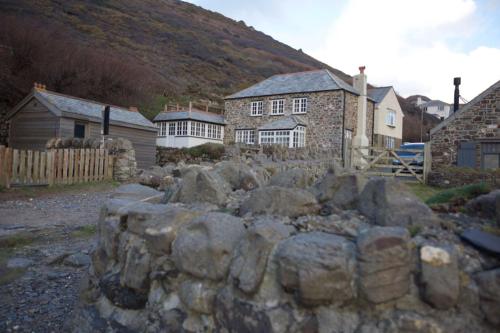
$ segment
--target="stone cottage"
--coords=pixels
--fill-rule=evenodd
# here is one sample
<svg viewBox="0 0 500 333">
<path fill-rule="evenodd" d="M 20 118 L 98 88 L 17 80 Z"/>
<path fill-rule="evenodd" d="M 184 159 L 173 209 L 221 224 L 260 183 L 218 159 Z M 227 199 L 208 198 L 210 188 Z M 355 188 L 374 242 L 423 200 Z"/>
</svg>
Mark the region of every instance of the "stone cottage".
<svg viewBox="0 0 500 333">
<path fill-rule="evenodd" d="M 236 142 L 248 144 L 280 144 L 291 148 L 312 147 L 332 149 L 337 156 L 342 156 L 346 146 L 352 141 L 364 146 L 373 144 L 374 100 L 367 96 L 366 84 L 367 80 L 364 71 L 364 67 L 360 67 L 360 73 L 354 79 L 354 87 L 346 83 L 326 69 L 286 74 L 275 75 L 250 87 L 229 96 L 225 97 L 225 113 L 226 127 L 224 140 L 226 144 Z"/>
<path fill-rule="evenodd" d="M 498 81 L 460 109 L 431 130 L 432 170 L 447 166 L 469 167 L 480 169 L 498 169 L 500 165 L 500 81 Z"/>
<path fill-rule="evenodd" d="M 374 146 L 388 148 L 392 149 L 397 148 L 402 144 L 403 122 L 404 114 L 398 101 L 394 88 L 391 85 L 386 87 L 379 87 L 368 89 L 368 96 L 372 98 L 375 102 L 374 123 L 374 133 L 373 142 Z"/>
</svg>

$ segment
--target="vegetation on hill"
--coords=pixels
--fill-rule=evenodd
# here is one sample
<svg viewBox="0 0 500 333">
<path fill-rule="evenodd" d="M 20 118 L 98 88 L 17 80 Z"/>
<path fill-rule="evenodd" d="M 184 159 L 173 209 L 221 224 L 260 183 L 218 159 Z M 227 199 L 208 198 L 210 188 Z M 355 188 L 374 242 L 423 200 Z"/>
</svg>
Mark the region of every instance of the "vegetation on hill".
<svg viewBox="0 0 500 333">
<path fill-rule="evenodd" d="M 403 142 L 418 142 L 422 141 L 425 142 L 430 140 L 429 136 L 430 130 L 438 124 L 441 121 L 436 117 L 423 111 L 406 100 L 406 99 L 398 95 L 398 101 L 402 109 L 405 116 L 403 119 Z"/>
</svg>

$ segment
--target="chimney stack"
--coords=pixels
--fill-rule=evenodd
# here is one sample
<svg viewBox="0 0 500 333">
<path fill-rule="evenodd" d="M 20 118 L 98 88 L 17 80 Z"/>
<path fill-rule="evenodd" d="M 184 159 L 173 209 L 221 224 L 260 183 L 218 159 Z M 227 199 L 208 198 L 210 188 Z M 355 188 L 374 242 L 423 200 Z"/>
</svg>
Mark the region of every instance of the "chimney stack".
<svg viewBox="0 0 500 333">
<path fill-rule="evenodd" d="M 189 112 L 191 112 L 192 108 L 192 103 L 190 100 L 189 105 Z"/>
<path fill-rule="evenodd" d="M 129 109 L 129 111 L 134 112 L 139 112 L 138 108 L 134 106 L 130 106 Z"/>
<path fill-rule="evenodd" d="M 460 95 L 459 90 L 459 86 L 461 83 L 461 78 L 459 77 L 455 77 L 453 82 L 454 82 L 455 89 L 454 92 L 454 101 L 453 112 L 454 112 L 458 111 L 459 107 L 459 97 Z"/>
<path fill-rule="evenodd" d="M 46 86 L 40 83 L 34 82 L 34 88 L 37 90 L 41 90 L 45 91 L 46 90 Z"/>
</svg>

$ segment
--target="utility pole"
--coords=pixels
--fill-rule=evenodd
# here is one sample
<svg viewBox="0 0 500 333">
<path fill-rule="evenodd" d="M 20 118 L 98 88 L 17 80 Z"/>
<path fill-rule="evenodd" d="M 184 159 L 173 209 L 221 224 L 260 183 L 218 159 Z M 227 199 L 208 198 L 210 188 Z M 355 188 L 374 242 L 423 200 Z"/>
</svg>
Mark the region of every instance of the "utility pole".
<svg viewBox="0 0 500 333">
<path fill-rule="evenodd" d="M 424 109 L 422 108 L 420 108 L 421 112 L 421 116 L 420 129 L 420 142 L 423 142 L 423 117 Z"/>
</svg>

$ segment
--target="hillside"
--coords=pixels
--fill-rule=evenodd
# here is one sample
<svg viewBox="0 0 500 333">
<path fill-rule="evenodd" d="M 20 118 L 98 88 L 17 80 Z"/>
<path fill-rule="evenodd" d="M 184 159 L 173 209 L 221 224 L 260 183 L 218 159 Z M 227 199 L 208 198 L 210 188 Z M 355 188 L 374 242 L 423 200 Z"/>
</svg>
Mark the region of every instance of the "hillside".
<svg viewBox="0 0 500 333">
<path fill-rule="evenodd" d="M 406 99 L 398 95 L 398 101 L 403 111 L 405 116 L 403 120 L 403 142 L 421 142 L 421 124 L 422 126 L 422 141 L 428 141 L 430 129 L 436 126 L 440 121 L 438 118 L 430 114 L 423 112 L 423 123 L 422 120 L 422 110 L 412 104 Z"/>
<path fill-rule="evenodd" d="M 3 0 L 0 5 L 1 12 L 40 20 L 49 25 L 56 21 L 78 43 L 92 48 L 112 50 L 116 56 L 127 55 L 139 64 L 148 67 L 157 75 L 161 92 L 171 95 L 195 95 L 216 100 L 225 95 L 273 74 L 305 70 L 316 68 L 328 68 L 345 80 L 350 80 L 347 75 L 320 62 L 304 53 L 275 40 L 271 37 L 248 26 L 242 21 L 238 22 L 219 14 L 185 2 L 172 0 L 161 1 L 155 0 L 94 0 L 88 1 L 66 0 Z"/>
</svg>

